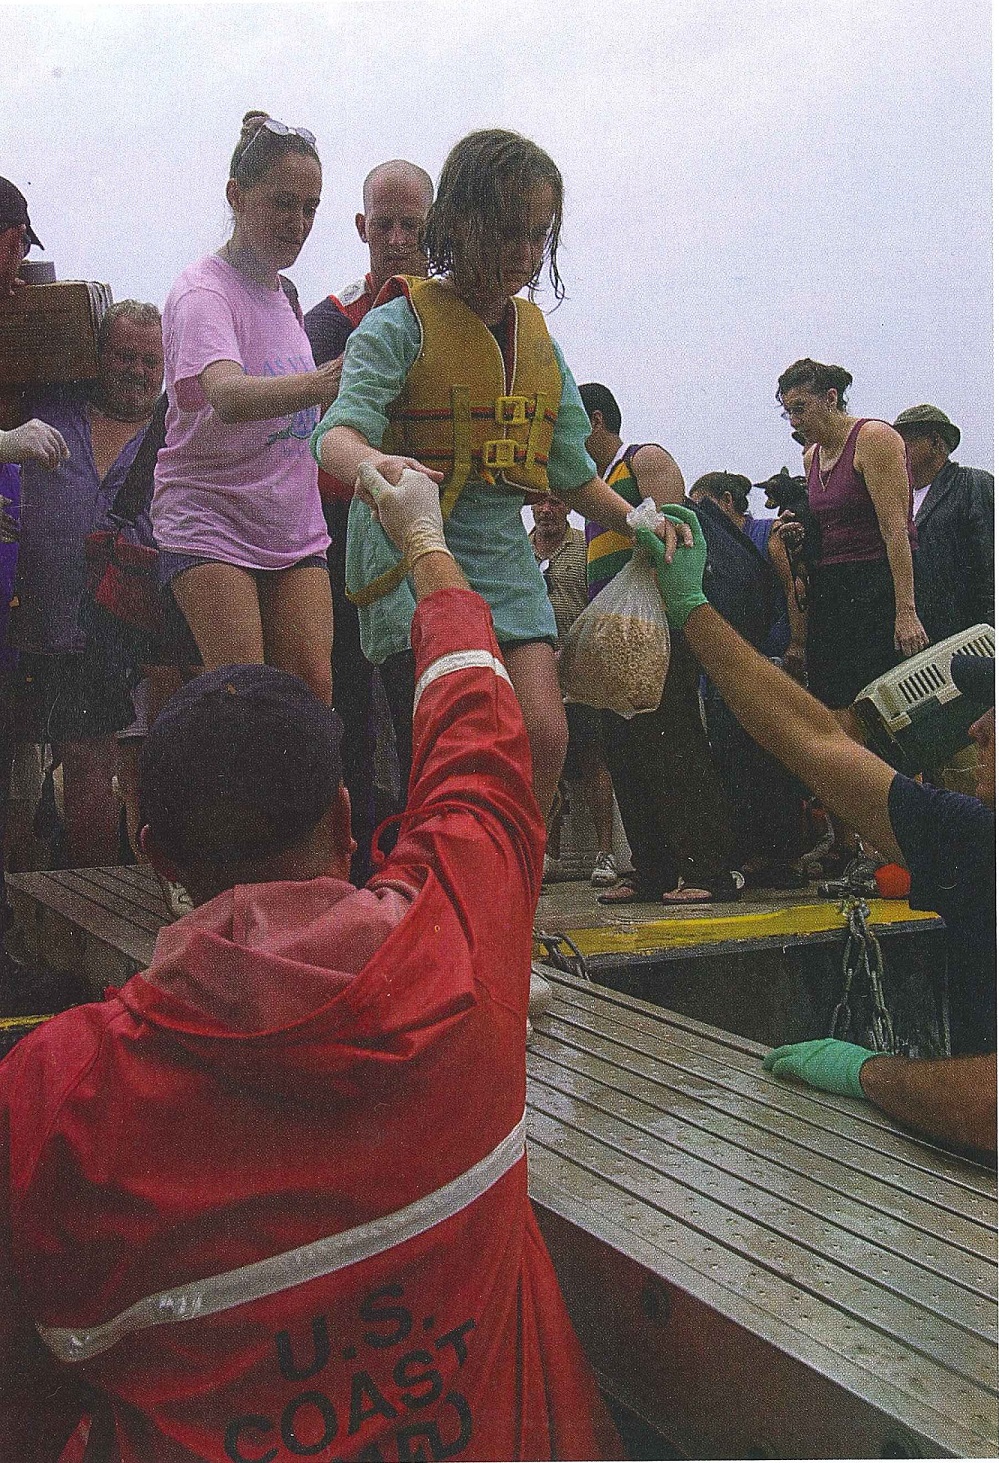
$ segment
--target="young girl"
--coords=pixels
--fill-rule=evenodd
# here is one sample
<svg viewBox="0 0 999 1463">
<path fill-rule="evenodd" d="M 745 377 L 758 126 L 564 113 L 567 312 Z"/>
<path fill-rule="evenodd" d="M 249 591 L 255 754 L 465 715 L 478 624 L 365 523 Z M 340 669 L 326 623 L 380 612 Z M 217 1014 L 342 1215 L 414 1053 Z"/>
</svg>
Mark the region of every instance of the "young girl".
<svg viewBox="0 0 999 1463">
<path fill-rule="evenodd" d="M 557 263 L 563 196 L 562 176 L 545 151 L 514 133 L 489 129 L 471 134 L 456 145 L 444 165 L 425 231 L 431 278 L 396 278 L 348 342 L 339 396 L 313 436 L 313 449 L 322 468 L 351 483 L 366 459 L 393 483 L 406 466 L 419 467 L 440 482 L 447 542 L 472 585 L 488 602 L 510 679 L 521 703 L 532 751 L 535 792 L 546 816 L 552 803 L 566 750 L 567 732 L 554 655 L 555 621 L 521 516 L 522 504 L 552 491 L 583 515 L 626 534 L 629 505 L 598 477 L 584 444 L 591 428 L 576 386 L 536 304 L 517 295 L 536 286 L 546 261 L 556 298 L 563 294 Z M 354 499 L 348 526 L 347 583 L 360 608 L 362 647 L 376 665 L 406 654 L 415 602 L 399 557 L 363 502 Z M 667 525 L 667 554 L 676 540 Z"/>
<path fill-rule="evenodd" d="M 206 670 L 230 663 L 270 663 L 299 675 L 325 701 L 331 700 L 332 611 L 325 552 L 328 542 L 308 440 L 320 414 L 337 393 L 339 361 L 316 370 L 293 287 L 278 274 L 295 261 L 311 229 L 320 198 L 321 170 L 312 135 L 251 111 L 232 159 L 226 194 L 235 220 L 232 236 L 219 252 L 189 267 L 170 290 L 163 319 L 167 395 L 166 444 L 158 456 L 151 514 L 164 584 L 168 584 L 194 638 Z"/>
</svg>

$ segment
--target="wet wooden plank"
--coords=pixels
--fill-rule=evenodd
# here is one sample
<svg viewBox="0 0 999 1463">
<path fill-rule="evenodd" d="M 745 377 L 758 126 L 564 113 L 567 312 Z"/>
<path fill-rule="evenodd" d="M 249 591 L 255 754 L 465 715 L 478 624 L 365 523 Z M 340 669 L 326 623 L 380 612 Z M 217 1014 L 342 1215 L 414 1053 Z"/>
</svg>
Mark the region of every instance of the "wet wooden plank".
<svg viewBox="0 0 999 1463">
<path fill-rule="evenodd" d="M 15 918 L 13 949 L 52 968 L 82 974 L 97 998 L 106 986 L 119 984 L 150 963 L 158 931 L 167 920 L 167 913 L 151 870 L 107 869 L 49 871 L 8 875 L 6 882 Z"/>
</svg>

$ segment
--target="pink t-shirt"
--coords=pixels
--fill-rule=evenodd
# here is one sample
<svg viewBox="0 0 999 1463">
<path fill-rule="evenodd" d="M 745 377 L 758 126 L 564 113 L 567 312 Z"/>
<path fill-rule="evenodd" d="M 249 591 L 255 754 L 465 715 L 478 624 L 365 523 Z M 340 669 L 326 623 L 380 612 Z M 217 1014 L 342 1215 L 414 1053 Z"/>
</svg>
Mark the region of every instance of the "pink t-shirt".
<svg viewBox="0 0 999 1463">
<path fill-rule="evenodd" d="M 210 256 L 187 268 L 172 287 L 162 314 L 167 397 L 166 442 L 157 459 L 151 515 L 158 547 L 255 569 L 282 570 L 308 556 L 324 553 L 329 542 L 318 492 L 316 464 L 309 450 L 309 438 L 320 416 L 317 406 L 260 422 L 224 424 L 207 403 L 198 378 L 207 366 L 222 359 L 237 362 L 249 376 L 277 376 L 315 370 L 307 334 L 282 288 L 274 292 L 249 279 L 217 256 Z"/>
</svg>

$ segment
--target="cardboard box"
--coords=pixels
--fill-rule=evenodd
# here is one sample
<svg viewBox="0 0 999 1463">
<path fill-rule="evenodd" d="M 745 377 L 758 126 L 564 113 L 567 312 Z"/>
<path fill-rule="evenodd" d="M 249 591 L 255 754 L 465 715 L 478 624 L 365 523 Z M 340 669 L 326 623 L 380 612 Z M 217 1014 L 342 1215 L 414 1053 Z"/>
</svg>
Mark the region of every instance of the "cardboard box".
<svg viewBox="0 0 999 1463">
<path fill-rule="evenodd" d="M 18 289 L 11 298 L 0 300 L 0 387 L 95 380 L 97 373 L 96 333 L 99 323 L 112 301 L 110 287 L 98 282 L 62 281 L 54 283 L 28 286 Z"/>
</svg>

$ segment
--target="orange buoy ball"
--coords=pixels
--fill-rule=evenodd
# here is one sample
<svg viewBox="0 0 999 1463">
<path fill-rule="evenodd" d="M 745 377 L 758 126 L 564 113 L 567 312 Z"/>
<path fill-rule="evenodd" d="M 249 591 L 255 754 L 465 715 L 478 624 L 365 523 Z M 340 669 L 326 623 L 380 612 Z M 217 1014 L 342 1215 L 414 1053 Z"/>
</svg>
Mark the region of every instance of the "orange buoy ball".
<svg viewBox="0 0 999 1463">
<path fill-rule="evenodd" d="M 875 870 L 874 879 L 880 897 L 894 899 L 902 899 L 907 897 L 910 891 L 911 883 L 909 872 L 897 863 L 888 863 Z"/>
</svg>

